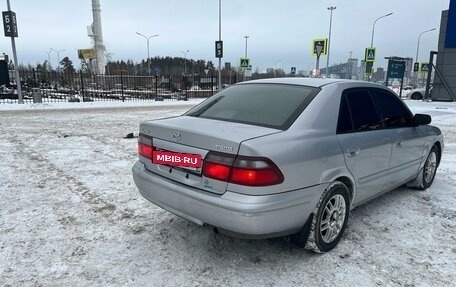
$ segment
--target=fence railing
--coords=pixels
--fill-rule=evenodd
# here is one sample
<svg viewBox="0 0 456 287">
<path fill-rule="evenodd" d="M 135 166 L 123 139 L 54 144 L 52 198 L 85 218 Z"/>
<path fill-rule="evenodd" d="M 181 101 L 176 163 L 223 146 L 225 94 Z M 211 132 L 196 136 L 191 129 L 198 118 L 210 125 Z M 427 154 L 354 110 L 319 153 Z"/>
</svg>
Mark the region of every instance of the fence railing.
<svg viewBox="0 0 456 287">
<path fill-rule="evenodd" d="M 21 72 L 22 94 L 25 103 L 36 102 L 79 102 L 102 101 L 153 101 L 176 100 L 187 100 L 193 98 L 206 98 L 217 92 L 218 83 L 216 75 L 163 76 L 159 75 L 146 76 L 118 75 L 100 75 L 81 73 L 41 72 Z M 19 100 L 15 85 L 9 86 L 0 86 L 0 103 L 15 103 Z M 227 81 L 223 79 L 222 83 Z"/>
</svg>

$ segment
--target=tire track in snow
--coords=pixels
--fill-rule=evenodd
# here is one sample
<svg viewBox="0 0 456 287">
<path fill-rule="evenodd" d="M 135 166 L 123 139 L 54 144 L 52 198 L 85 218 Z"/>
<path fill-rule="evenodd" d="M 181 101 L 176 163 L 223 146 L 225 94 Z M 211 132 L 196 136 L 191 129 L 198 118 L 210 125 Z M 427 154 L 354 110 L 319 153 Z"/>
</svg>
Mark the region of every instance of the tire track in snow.
<svg viewBox="0 0 456 287">
<path fill-rule="evenodd" d="M 11 136 L 10 140 L 17 148 L 21 154 L 25 156 L 30 162 L 39 161 L 40 165 L 39 169 L 41 174 L 45 175 L 47 177 L 55 176 L 61 179 L 64 183 L 67 189 L 74 194 L 78 195 L 84 202 L 88 204 L 93 212 L 101 214 L 109 220 L 128 219 L 132 218 L 134 215 L 133 211 L 119 208 L 115 205 L 108 201 L 92 190 L 74 176 L 69 174 L 47 159 L 38 152 L 32 149 L 16 136 Z"/>
</svg>

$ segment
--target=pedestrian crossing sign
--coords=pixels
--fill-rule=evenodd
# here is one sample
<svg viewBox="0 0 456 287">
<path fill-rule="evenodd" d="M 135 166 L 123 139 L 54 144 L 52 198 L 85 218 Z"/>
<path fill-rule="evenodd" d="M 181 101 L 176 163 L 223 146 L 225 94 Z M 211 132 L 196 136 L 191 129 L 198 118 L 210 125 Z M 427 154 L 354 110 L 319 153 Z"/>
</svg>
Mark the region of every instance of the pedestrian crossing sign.
<svg viewBox="0 0 456 287">
<path fill-rule="evenodd" d="M 328 42 L 327 38 L 322 38 L 318 39 L 314 39 L 312 45 L 312 55 L 317 56 L 318 58 L 322 55 L 326 55 L 327 53 L 327 46 Z"/>
<path fill-rule="evenodd" d="M 366 48 L 365 51 L 365 62 L 375 62 L 375 60 L 376 48 L 370 47 L 371 48 Z"/>
<path fill-rule="evenodd" d="M 240 68 L 243 69 L 247 69 L 252 66 L 250 64 L 250 59 L 248 58 L 240 58 Z"/>
<path fill-rule="evenodd" d="M 420 62 L 420 72 L 423 74 L 427 73 L 430 68 L 430 64 L 426 62 L 422 62 L 421 64 Z"/>
</svg>

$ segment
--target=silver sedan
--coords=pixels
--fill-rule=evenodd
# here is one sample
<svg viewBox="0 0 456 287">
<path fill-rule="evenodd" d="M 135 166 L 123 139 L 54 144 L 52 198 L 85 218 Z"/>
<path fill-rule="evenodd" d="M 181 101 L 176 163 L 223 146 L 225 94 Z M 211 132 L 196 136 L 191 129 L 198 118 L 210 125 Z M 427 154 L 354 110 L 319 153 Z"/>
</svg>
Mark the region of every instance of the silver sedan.
<svg viewBox="0 0 456 287">
<path fill-rule="evenodd" d="M 321 252 L 329 251 L 338 244 L 346 227 L 350 210 L 382 194 L 405 184 L 424 190 L 432 184 L 444 147 L 441 131 L 430 124 L 431 116 L 420 114 L 413 115 L 407 107 L 393 92 L 379 85 L 362 81 L 285 78 L 244 82 L 226 88 L 181 116 L 141 122 L 138 146 L 139 159 L 133 167 L 134 180 L 141 194 L 151 202 L 175 214 L 200 225 L 207 224 L 226 234 L 247 238 L 267 238 L 288 235 L 294 243 Z"/>
</svg>

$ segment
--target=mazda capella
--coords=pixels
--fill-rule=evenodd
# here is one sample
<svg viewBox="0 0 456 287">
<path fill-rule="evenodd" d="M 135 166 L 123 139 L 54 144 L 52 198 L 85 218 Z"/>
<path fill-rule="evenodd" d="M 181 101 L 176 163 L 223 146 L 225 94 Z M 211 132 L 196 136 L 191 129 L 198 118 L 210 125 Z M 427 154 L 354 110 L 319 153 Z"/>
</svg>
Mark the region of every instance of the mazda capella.
<svg viewBox="0 0 456 287">
<path fill-rule="evenodd" d="M 180 116 L 143 122 L 140 126 L 140 133 L 138 145 L 139 159 L 133 167 L 133 178 L 140 192 L 146 199 L 168 211 L 200 225 L 210 225 L 227 234 L 247 238 L 266 238 L 289 235 L 293 242 L 320 252 L 329 251 L 338 244 L 346 227 L 350 210 L 382 194 L 405 184 L 420 189 L 427 189 L 432 183 L 441 158 L 444 145 L 441 130 L 430 125 L 431 117 L 423 114 L 413 114 L 395 93 L 384 87 L 370 82 L 325 79 L 284 78 L 244 82 L 226 88 Z"/>
</svg>

